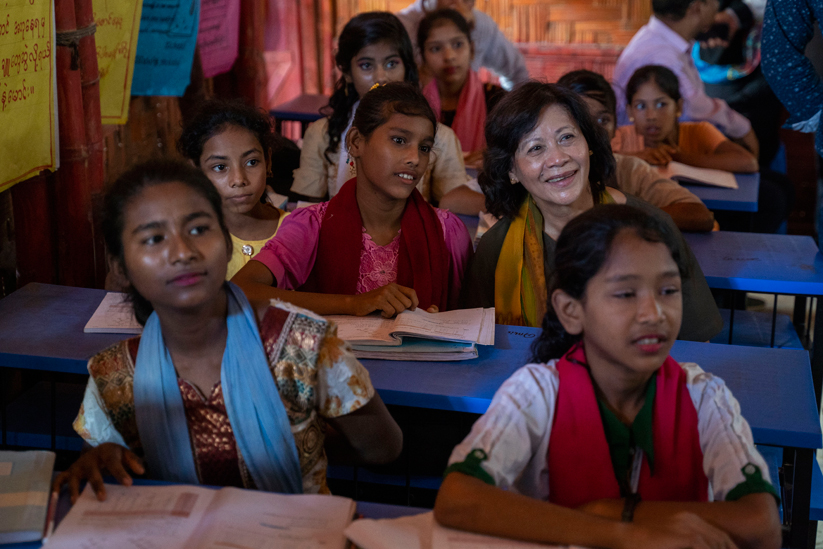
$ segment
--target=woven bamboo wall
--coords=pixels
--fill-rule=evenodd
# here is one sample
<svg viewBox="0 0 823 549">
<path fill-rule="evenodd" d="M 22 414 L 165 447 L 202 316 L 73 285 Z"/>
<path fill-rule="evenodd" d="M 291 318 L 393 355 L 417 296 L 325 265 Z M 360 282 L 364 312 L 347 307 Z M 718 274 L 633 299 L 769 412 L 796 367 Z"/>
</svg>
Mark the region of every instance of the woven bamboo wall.
<svg viewBox="0 0 823 549">
<path fill-rule="evenodd" d="M 490 15 L 510 40 L 519 43 L 587 44 L 626 45 L 633 35 L 648 19 L 651 13 L 651 1 L 644 0 L 476 0 L 476 8 Z M 411 0 L 336 0 L 337 26 L 338 31 L 355 14 L 365 11 L 382 10 L 396 12 L 410 4 Z"/>
</svg>

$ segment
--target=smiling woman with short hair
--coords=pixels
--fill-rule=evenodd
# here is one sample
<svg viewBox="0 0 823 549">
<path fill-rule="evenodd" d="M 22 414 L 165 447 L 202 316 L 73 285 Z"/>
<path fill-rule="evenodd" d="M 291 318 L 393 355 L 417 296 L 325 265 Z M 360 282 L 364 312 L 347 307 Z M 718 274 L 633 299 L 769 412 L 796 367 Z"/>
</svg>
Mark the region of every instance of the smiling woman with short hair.
<svg viewBox="0 0 823 549">
<path fill-rule="evenodd" d="M 615 165 L 606 133 L 599 128 L 580 97 L 568 89 L 551 84 L 528 82 L 505 96 L 490 114 L 485 129 L 487 148 L 479 182 L 485 194 L 487 210 L 501 219 L 482 238 L 463 284 L 460 304 L 465 307 L 495 307 L 497 323 L 539 327 L 545 313 L 547 280 L 552 276 L 556 238 L 568 222 L 581 213 L 601 204 L 616 203 L 638 206 L 673 227 L 687 265 L 683 288 L 684 310 L 680 339 L 705 341 L 716 335 L 722 327 L 722 321 L 702 272 L 690 250 L 668 215 L 644 201 L 603 184 L 612 176 Z"/>
</svg>

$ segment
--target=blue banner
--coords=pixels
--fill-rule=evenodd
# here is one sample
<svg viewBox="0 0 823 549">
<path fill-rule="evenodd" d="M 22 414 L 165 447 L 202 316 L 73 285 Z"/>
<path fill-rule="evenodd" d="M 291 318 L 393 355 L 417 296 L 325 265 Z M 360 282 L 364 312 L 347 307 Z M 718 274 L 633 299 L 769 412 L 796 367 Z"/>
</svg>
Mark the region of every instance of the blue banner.
<svg viewBox="0 0 823 549">
<path fill-rule="evenodd" d="M 182 96 L 189 83 L 199 24 L 200 4 L 199 0 L 144 0 L 143 4 L 131 92 L 132 95 L 147 96 Z"/>
</svg>

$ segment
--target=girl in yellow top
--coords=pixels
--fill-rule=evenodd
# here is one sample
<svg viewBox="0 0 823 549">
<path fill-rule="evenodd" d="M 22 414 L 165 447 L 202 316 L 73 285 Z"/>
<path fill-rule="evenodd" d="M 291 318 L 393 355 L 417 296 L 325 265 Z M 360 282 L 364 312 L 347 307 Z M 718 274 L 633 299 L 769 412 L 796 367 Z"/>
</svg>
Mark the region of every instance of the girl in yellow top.
<svg viewBox="0 0 823 549">
<path fill-rule="evenodd" d="M 220 194 L 226 223 L 232 239 L 233 249 L 226 276 L 227 281 L 262 249 L 266 242 L 274 236 L 287 213 L 265 201 L 266 179 L 271 173 L 271 159 L 274 136 L 270 120 L 267 113 L 241 103 L 218 100 L 211 100 L 204 103 L 193 118 L 184 128 L 178 143 L 178 151 L 206 175 Z"/>
</svg>

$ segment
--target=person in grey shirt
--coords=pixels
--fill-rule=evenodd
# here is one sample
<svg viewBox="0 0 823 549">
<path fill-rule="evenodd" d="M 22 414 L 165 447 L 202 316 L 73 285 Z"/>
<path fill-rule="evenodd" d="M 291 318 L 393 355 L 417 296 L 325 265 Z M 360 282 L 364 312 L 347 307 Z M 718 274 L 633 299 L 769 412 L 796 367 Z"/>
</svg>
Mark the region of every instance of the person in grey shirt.
<svg viewBox="0 0 823 549">
<path fill-rule="evenodd" d="M 465 17 L 472 27 L 471 39 L 474 44 L 474 56 L 471 68 L 476 71 L 484 67 L 494 72 L 500 79 L 500 86 L 509 91 L 516 85 L 530 78 L 522 55 L 513 43 L 508 40 L 491 17 L 474 7 L 474 0 L 415 0 L 412 4 L 395 14 L 401 20 L 413 43 L 414 51 L 419 53 L 416 42 L 418 24 L 428 12 L 444 8 L 451 8 L 457 10 Z"/>
</svg>

